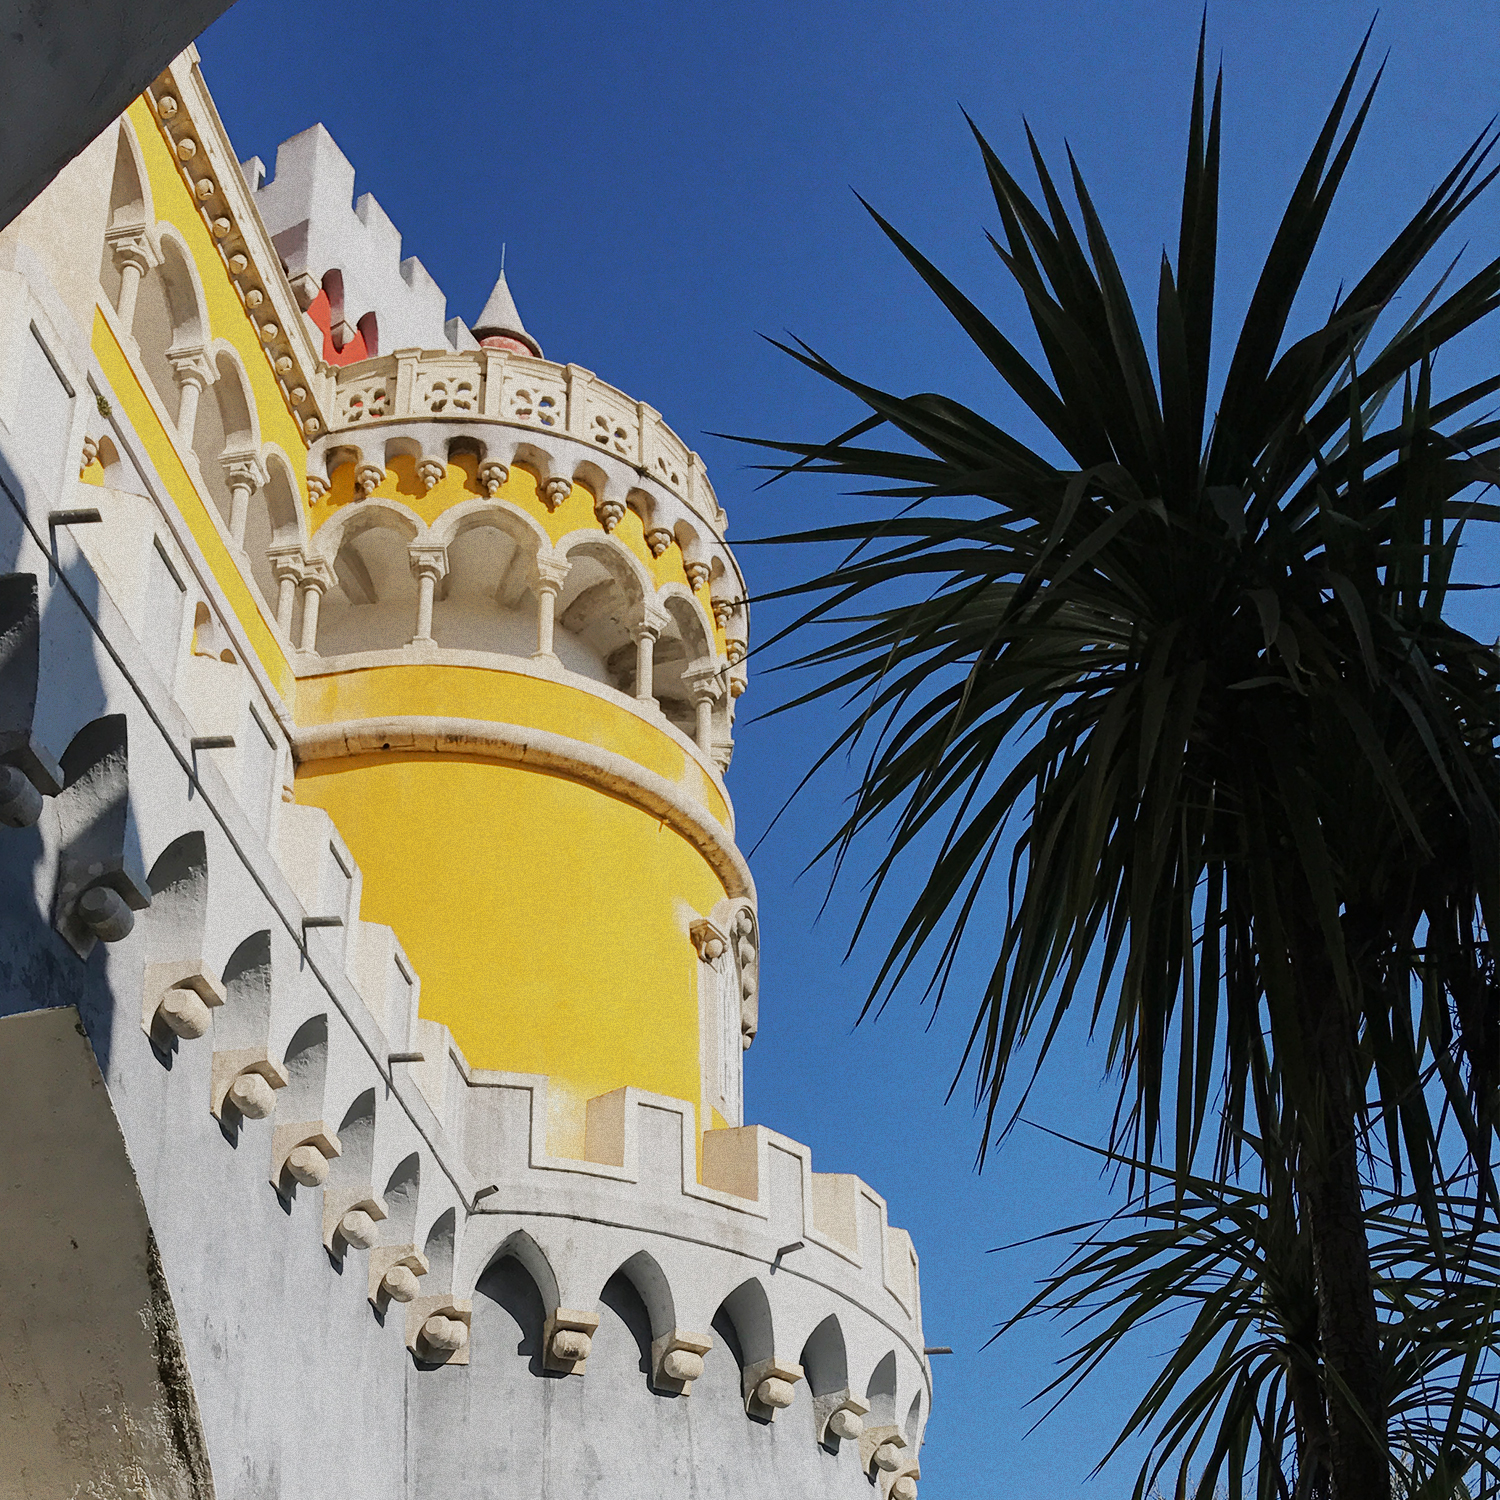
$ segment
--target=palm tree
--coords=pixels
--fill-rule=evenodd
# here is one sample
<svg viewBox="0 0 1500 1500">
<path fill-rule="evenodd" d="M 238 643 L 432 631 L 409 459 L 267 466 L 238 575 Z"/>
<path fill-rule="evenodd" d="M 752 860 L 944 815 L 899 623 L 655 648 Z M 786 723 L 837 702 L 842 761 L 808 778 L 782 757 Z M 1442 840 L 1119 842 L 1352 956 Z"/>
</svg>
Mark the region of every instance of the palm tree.
<svg viewBox="0 0 1500 1500">
<path fill-rule="evenodd" d="M 1150 349 L 1080 172 L 1071 158 L 1072 210 L 1031 139 L 1038 205 L 974 129 L 1004 234 L 992 242 L 1006 277 L 1023 295 L 1042 359 L 1040 369 L 894 227 L 871 214 L 1046 432 L 1047 452 L 942 394 L 895 395 L 860 382 L 804 344 L 786 351 L 863 403 L 865 419 L 826 442 L 761 442 L 784 457 L 772 469 L 853 477 L 878 514 L 777 540 L 850 544 L 840 565 L 788 591 L 808 600 L 796 627 L 830 626 L 832 635 L 798 659 L 820 673 L 807 697 L 847 695 L 859 709 L 828 751 L 868 750 L 849 816 L 825 851 L 839 868 L 862 833 L 883 832 L 856 941 L 898 862 L 920 856 L 919 891 L 896 930 L 869 1002 L 928 961 L 939 1002 L 961 943 L 977 936 L 994 956 L 967 1048 L 990 1129 L 1023 1047 L 1039 1066 L 1064 1011 L 1088 990 L 1122 1083 L 1135 1154 L 1187 1170 L 1217 1109 L 1220 1159 L 1253 1120 L 1251 1053 L 1266 1035 L 1286 1100 L 1292 1180 L 1312 1253 L 1330 1470 L 1339 1500 L 1388 1495 L 1387 1411 L 1358 1153 L 1376 1130 L 1439 1235 L 1435 1100 L 1457 1117 L 1486 1212 L 1497 1206 L 1487 1150 L 1500 1116 L 1500 1016 L 1490 938 L 1500 905 L 1500 655 L 1444 619 L 1464 523 L 1500 518 L 1472 495 L 1493 477 L 1500 429 L 1482 410 L 1500 375 L 1439 397 L 1432 388 L 1435 355 L 1500 305 L 1500 260 L 1450 290 L 1444 274 L 1396 328 L 1396 301 L 1492 176 L 1486 131 L 1316 326 L 1291 337 L 1293 307 L 1379 80 L 1355 103 L 1362 44 L 1289 200 L 1219 382 L 1213 378 L 1221 79 L 1207 102 L 1201 39 L 1175 265 L 1163 254 Z M 889 448 L 864 441 L 883 426 L 898 434 Z"/>
</svg>

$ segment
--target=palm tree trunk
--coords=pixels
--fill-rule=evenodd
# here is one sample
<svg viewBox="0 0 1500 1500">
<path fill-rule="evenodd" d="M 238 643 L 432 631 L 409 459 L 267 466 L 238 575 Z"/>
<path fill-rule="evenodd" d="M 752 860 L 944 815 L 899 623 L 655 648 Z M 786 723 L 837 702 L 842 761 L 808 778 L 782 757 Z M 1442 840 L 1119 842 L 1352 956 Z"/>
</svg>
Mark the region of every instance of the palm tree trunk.
<svg viewBox="0 0 1500 1500">
<path fill-rule="evenodd" d="M 1299 1156 L 1299 1188 L 1312 1241 L 1328 1421 L 1328 1460 L 1336 1500 L 1390 1500 L 1390 1477 L 1378 1323 L 1359 1169 L 1358 1074 L 1352 1029 L 1329 973 L 1319 1001 L 1303 1010 L 1321 1098 L 1317 1131 L 1309 1131 Z"/>
</svg>

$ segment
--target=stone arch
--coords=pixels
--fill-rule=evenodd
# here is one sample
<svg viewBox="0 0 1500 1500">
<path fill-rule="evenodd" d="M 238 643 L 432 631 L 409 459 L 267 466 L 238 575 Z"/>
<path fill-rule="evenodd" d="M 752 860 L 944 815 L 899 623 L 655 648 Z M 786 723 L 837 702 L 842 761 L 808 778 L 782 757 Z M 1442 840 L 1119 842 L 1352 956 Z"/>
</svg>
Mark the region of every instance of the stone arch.
<svg viewBox="0 0 1500 1500">
<path fill-rule="evenodd" d="M 118 127 L 106 231 L 101 253 L 99 281 L 108 301 L 116 310 L 127 335 L 133 325 L 139 276 L 148 268 L 155 255 L 150 243 L 150 231 L 155 219 L 149 179 L 134 133 L 123 120 Z M 125 266 L 134 260 L 135 268 L 133 286 L 126 290 Z"/>
<path fill-rule="evenodd" d="M 274 995 L 273 943 L 271 931 L 264 929 L 250 934 L 234 949 L 222 973 L 224 1004 L 213 1012 L 213 1069 L 210 1107 L 227 1133 L 234 1134 L 242 1121 L 241 1103 L 258 1118 L 275 1108 L 275 1092 L 286 1079 L 280 1065 L 272 1060 L 269 1047 Z M 237 1095 L 232 1089 L 239 1076 L 252 1073 L 264 1080 L 266 1088 L 254 1084 L 259 1100 Z"/>
<path fill-rule="evenodd" d="M 640 1250 L 628 1258 L 617 1268 L 615 1275 L 623 1277 L 631 1283 L 646 1311 L 652 1341 L 674 1332 L 676 1326 L 675 1302 L 667 1277 L 654 1257 L 647 1250 Z"/>
<path fill-rule="evenodd" d="M 473 1312 L 474 1346 L 502 1359 L 515 1354 L 526 1358 L 531 1376 L 546 1376 L 543 1354 L 547 1317 L 557 1304 L 555 1282 L 544 1256 L 529 1253 L 536 1242 L 519 1230 L 501 1245 L 480 1274 L 475 1288 Z M 550 1280 L 551 1301 L 537 1270 L 542 1270 Z"/>
<path fill-rule="evenodd" d="M 328 1015 L 321 1013 L 303 1022 L 293 1034 L 284 1053 L 282 1065 L 287 1081 L 280 1106 L 283 1117 L 288 1123 L 308 1123 L 321 1120 L 324 1107 L 328 1053 Z"/>
<path fill-rule="evenodd" d="M 656 644 L 653 678 L 653 695 L 666 718 L 689 738 L 695 738 L 697 715 L 693 692 L 686 675 L 717 661 L 715 645 L 701 606 L 685 586 L 674 582 L 664 585 L 657 596 L 668 620 Z"/>
<path fill-rule="evenodd" d="M 507 1236 L 497 1248 L 487 1264 L 486 1271 L 502 1259 L 512 1258 L 522 1266 L 533 1283 L 546 1314 L 554 1313 L 560 1302 L 560 1287 L 550 1261 L 545 1252 L 533 1237 L 523 1229 L 517 1229 Z"/>
<path fill-rule="evenodd" d="M 184 407 L 177 369 L 196 362 L 203 385 L 207 385 L 211 372 L 207 362 L 209 324 L 206 303 L 190 251 L 176 230 L 165 223 L 158 227 L 159 263 L 141 282 L 133 326 L 142 364 L 172 422 L 182 425 Z"/>
<path fill-rule="evenodd" d="M 271 563 L 271 549 L 305 545 L 305 524 L 295 467 L 277 444 L 261 444 L 261 459 L 266 480 L 250 495 L 243 544 L 243 549 L 249 561 L 251 574 L 270 615 L 276 615 L 278 587 Z"/>
<path fill-rule="evenodd" d="M 915 1450 L 919 1447 L 922 1413 L 922 1393 L 920 1389 L 913 1397 L 907 1416 L 903 1431 L 909 1448 Z"/>
<path fill-rule="evenodd" d="M 315 553 L 331 562 L 335 581 L 321 602 L 317 650 L 326 656 L 358 651 L 400 649 L 412 639 L 416 620 L 417 582 L 411 570 L 410 544 L 427 533 L 423 521 L 405 506 L 391 500 L 371 500 L 346 508 L 314 536 Z"/>
<path fill-rule="evenodd" d="M 896 1427 L 897 1366 L 895 1352 L 891 1350 L 877 1363 L 866 1388 L 866 1399 L 869 1405 L 868 1423 L 872 1427 Z"/>
<path fill-rule="evenodd" d="M 809 1337 L 799 1357 L 809 1389 L 814 1397 L 826 1396 L 847 1391 L 849 1384 L 847 1351 L 841 1325 L 836 1314 L 831 1314 L 820 1323 Z"/>
<path fill-rule="evenodd" d="M 346 1109 L 336 1130 L 343 1150 L 330 1169 L 330 1186 L 363 1185 L 369 1182 L 373 1172 L 377 1101 L 375 1088 L 369 1088 L 360 1093 Z"/>
<path fill-rule="evenodd" d="M 424 1292 L 430 1294 L 451 1290 L 454 1274 L 457 1233 L 457 1211 L 451 1206 L 440 1212 L 428 1230 L 423 1249 L 429 1267 L 423 1282 Z"/>
<path fill-rule="evenodd" d="M 431 632 L 439 646 L 530 656 L 536 645 L 536 562 L 539 554 L 551 548 L 544 530 L 517 507 L 501 500 L 475 499 L 451 508 L 433 527 L 433 540 L 445 544 L 446 575 L 438 585 Z"/>
<path fill-rule="evenodd" d="M 654 591 L 649 575 L 629 548 L 613 536 L 592 530 L 570 533 L 557 544 L 557 551 L 569 561 L 568 575 L 556 604 L 555 652 L 568 669 L 624 692 L 632 689 L 635 671 L 635 631 L 644 616 L 647 601 Z"/>
<path fill-rule="evenodd" d="M 742 1283 L 723 1300 L 713 1320 L 713 1330 L 724 1338 L 741 1370 L 774 1357 L 774 1330 L 770 1303 L 764 1287 L 759 1279 L 752 1277 Z"/>
<path fill-rule="evenodd" d="M 208 859 L 205 835 L 201 830 L 191 830 L 169 843 L 154 862 L 146 880 L 152 896 L 148 925 L 147 960 L 156 963 L 201 957 L 208 911 Z"/>
<path fill-rule="evenodd" d="M 419 1152 L 412 1152 L 401 1160 L 390 1173 L 383 1194 L 387 1209 L 387 1218 L 384 1237 L 387 1243 L 397 1246 L 415 1245 L 418 1207 L 421 1178 L 421 1160 Z"/>
<path fill-rule="evenodd" d="M 208 392 L 201 398 L 193 432 L 193 447 L 205 489 L 227 527 L 232 522 L 231 482 L 227 466 L 232 459 L 254 462 L 258 457 L 260 442 L 254 399 L 246 373 L 237 352 L 226 343 L 217 340 L 209 355 L 214 377 Z"/>
</svg>

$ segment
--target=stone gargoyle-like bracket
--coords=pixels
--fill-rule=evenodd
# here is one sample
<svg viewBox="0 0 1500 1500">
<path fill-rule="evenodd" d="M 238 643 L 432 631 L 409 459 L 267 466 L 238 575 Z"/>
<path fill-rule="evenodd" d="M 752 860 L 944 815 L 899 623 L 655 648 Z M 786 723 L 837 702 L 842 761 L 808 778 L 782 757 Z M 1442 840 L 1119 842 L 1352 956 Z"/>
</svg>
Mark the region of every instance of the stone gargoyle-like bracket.
<svg viewBox="0 0 1500 1500">
<path fill-rule="evenodd" d="M 406 1345 L 416 1358 L 427 1364 L 467 1365 L 469 1361 L 469 1342 L 472 1307 L 471 1299 L 458 1299 L 444 1295 L 419 1296 L 406 1304 Z"/>
<path fill-rule="evenodd" d="M 342 1148 L 338 1138 L 322 1120 L 278 1124 L 273 1131 L 270 1181 L 280 1194 L 289 1195 L 293 1185 L 320 1187 L 327 1181 L 330 1162 L 341 1154 Z"/>
<path fill-rule="evenodd" d="M 289 1080 L 285 1069 L 261 1047 L 215 1050 L 212 1061 L 210 1109 L 214 1117 L 222 1121 L 230 1108 L 249 1119 L 265 1118 L 275 1106 L 275 1091 L 286 1087 Z"/>
<path fill-rule="evenodd" d="M 125 715 L 117 714 L 98 718 L 79 730 L 62 756 L 63 787 L 56 800 L 61 838 L 57 885 L 53 908 L 53 925 L 81 958 L 88 959 L 97 941 L 114 942 L 127 937 L 134 927 L 134 913 L 148 908 L 152 897 L 140 865 L 129 814 L 128 733 Z"/>
<path fill-rule="evenodd" d="M 864 1433 L 864 1420 L 870 1409 L 869 1403 L 845 1389 L 813 1397 L 813 1408 L 818 1442 L 830 1451 L 837 1452 L 841 1441 L 858 1441 Z"/>
<path fill-rule="evenodd" d="M 378 1238 L 377 1224 L 388 1219 L 387 1203 L 366 1184 L 358 1187 L 325 1187 L 323 1203 L 323 1243 L 330 1254 L 341 1259 L 348 1248 L 372 1250 Z"/>
<path fill-rule="evenodd" d="M 659 1393 L 689 1396 L 694 1382 L 703 1374 L 704 1358 L 713 1347 L 712 1337 L 677 1329 L 673 1330 L 653 1340 L 651 1348 L 652 1387 Z"/>
<path fill-rule="evenodd" d="M 201 830 L 193 830 L 174 840 L 161 854 L 150 872 L 151 913 L 148 922 L 148 963 L 144 972 L 141 1019 L 143 1031 L 159 1045 L 167 1045 L 173 1036 L 186 1040 L 199 1039 L 211 1029 L 212 1011 L 226 1003 L 226 987 L 202 959 L 208 910 L 208 862 L 206 840 Z"/>
<path fill-rule="evenodd" d="M 865 1426 L 860 1438 L 860 1469 L 871 1477 L 888 1479 L 906 1465 L 908 1456 L 904 1451 L 907 1447 L 907 1440 L 899 1428 L 892 1425 Z"/>
<path fill-rule="evenodd" d="M 370 1251 L 368 1271 L 368 1300 L 380 1315 L 384 1316 L 391 1302 L 409 1304 L 418 1297 L 420 1291 L 419 1278 L 428 1274 L 429 1266 L 427 1258 L 413 1243 L 393 1246 L 376 1246 Z"/>
<path fill-rule="evenodd" d="M 63 784 L 63 770 L 35 737 L 34 728 L 40 672 L 40 619 L 36 575 L 19 573 L 0 576 L 0 822 L 13 827 L 31 826 L 40 818 L 43 797 L 57 795 Z"/>
<path fill-rule="evenodd" d="M 801 1365 L 773 1358 L 752 1362 L 743 1368 L 742 1381 L 746 1411 L 749 1416 L 764 1421 L 773 1421 L 777 1412 L 791 1405 L 793 1398 L 793 1386 L 803 1378 L 804 1371 Z"/>
<path fill-rule="evenodd" d="M 559 1307 L 548 1315 L 544 1323 L 542 1361 L 544 1369 L 559 1374 L 584 1374 L 592 1340 L 600 1320 L 598 1313 Z"/>
</svg>

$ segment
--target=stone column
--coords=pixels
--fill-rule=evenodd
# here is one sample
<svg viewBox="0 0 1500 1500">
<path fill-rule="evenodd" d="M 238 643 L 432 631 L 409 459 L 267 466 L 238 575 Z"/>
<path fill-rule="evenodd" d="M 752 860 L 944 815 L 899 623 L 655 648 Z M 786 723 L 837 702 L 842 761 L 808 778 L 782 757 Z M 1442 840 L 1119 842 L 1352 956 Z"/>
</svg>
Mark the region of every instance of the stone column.
<svg viewBox="0 0 1500 1500">
<path fill-rule="evenodd" d="M 303 575 L 303 561 L 299 548 L 281 550 L 273 550 L 269 555 L 271 571 L 278 585 L 278 596 L 276 614 L 277 622 L 284 634 L 290 639 L 297 591 Z"/>
<path fill-rule="evenodd" d="M 205 350 L 201 345 L 168 349 L 167 356 L 179 388 L 180 398 L 177 426 L 178 437 L 184 446 L 191 447 L 201 393 L 212 383 L 212 369 Z"/>
<path fill-rule="evenodd" d="M 115 263 L 121 274 L 121 286 L 116 308 L 117 318 L 123 332 L 131 335 L 140 286 L 144 276 L 154 263 L 149 244 L 143 231 L 135 229 L 127 231 L 114 231 L 107 235 Z"/>
<path fill-rule="evenodd" d="M 695 741 L 705 756 L 713 753 L 713 708 L 722 693 L 718 663 L 710 661 L 693 664 L 683 675 L 683 682 L 689 688 L 696 713 Z"/>
<path fill-rule="evenodd" d="M 538 602 L 536 658 L 555 659 L 554 638 L 556 601 L 566 580 L 569 564 L 565 558 L 539 555 L 536 562 L 536 586 Z"/>
<path fill-rule="evenodd" d="M 266 482 L 266 473 L 258 458 L 250 454 L 226 454 L 222 462 L 231 497 L 230 529 L 235 545 L 243 549 L 250 501 L 255 491 Z"/>
<path fill-rule="evenodd" d="M 637 649 L 635 698 L 641 705 L 656 708 L 654 693 L 654 646 L 667 622 L 667 616 L 648 601 L 644 601 L 643 618 L 633 626 L 632 633 Z"/>
<path fill-rule="evenodd" d="M 432 544 L 421 544 L 410 548 L 410 566 L 418 582 L 418 599 L 416 629 L 412 644 L 432 641 L 432 619 L 436 585 L 446 576 L 448 565 L 445 546 Z"/>
<path fill-rule="evenodd" d="M 321 599 L 332 581 L 331 572 L 326 563 L 319 560 L 308 565 L 304 570 L 300 581 L 303 599 L 303 617 L 299 648 L 305 652 L 316 653 L 318 624 Z"/>
</svg>

